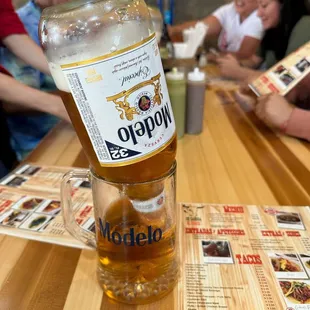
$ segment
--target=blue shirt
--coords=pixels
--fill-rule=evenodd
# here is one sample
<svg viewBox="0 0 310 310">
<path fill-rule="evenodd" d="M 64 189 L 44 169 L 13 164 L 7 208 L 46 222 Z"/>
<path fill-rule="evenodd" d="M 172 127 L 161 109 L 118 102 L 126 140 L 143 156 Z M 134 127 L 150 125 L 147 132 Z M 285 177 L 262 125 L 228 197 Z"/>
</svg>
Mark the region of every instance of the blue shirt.
<svg viewBox="0 0 310 310">
<path fill-rule="evenodd" d="M 31 116 L 32 115 L 13 114 L 7 116 L 7 122 L 10 130 L 11 138 L 11 145 L 16 154 L 18 159 L 21 160 L 31 151 L 35 148 L 40 141 L 58 121 L 57 117 L 42 113 L 43 114 Z M 0 49 L 0 64 L 11 73 L 15 79 L 31 87 L 45 91 L 52 91 L 57 89 L 51 77 L 28 65 L 18 58 L 6 48 L 2 47 Z M 40 45 L 38 33 L 39 21 L 40 21 L 41 11 L 39 7 L 37 7 L 33 1 L 30 1 L 16 11 L 30 37 L 39 45 Z"/>
</svg>

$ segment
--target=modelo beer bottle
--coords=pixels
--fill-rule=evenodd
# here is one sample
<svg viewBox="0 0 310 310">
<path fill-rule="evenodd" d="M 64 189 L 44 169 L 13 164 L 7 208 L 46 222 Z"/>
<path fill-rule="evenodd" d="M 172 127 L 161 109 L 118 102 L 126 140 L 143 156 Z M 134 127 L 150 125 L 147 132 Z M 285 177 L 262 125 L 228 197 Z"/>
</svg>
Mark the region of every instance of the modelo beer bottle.
<svg viewBox="0 0 310 310">
<path fill-rule="evenodd" d="M 119 301 L 131 303 L 143 303 L 155 300 L 171 291 L 178 278 L 178 266 L 176 245 L 175 190 L 175 168 L 176 142 L 175 125 L 158 47 L 147 6 L 143 1 L 124 0 L 92 1 L 80 0 L 49 8 L 43 12 L 40 28 L 42 45 L 47 56 L 52 74 L 57 86 L 61 90 L 64 103 L 92 168 L 91 176 L 96 226 L 96 239 L 95 246 L 98 252 L 98 279 L 103 289 L 108 296 Z M 72 216 L 67 216 L 69 211 L 70 189 L 63 196 L 62 204 L 66 227 L 75 237 L 77 229 L 74 219 L 68 224 Z M 71 174 L 64 177 L 63 193 L 70 182 Z M 82 236 L 87 235 L 83 229 Z"/>
<path fill-rule="evenodd" d="M 159 50 L 148 9 L 144 1 L 136 0 L 88 1 L 79 0 L 45 9 L 40 22 L 41 43 L 49 62 L 51 72 L 57 86 L 62 94 L 62 98 L 92 169 L 97 175 L 113 182 L 132 183 L 148 181 L 159 178 L 169 170 L 175 160 L 176 146 L 175 124 L 160 56 Z M 145 188 L 133 195 L 143 199 L 156 194 Z"/>
</svg>

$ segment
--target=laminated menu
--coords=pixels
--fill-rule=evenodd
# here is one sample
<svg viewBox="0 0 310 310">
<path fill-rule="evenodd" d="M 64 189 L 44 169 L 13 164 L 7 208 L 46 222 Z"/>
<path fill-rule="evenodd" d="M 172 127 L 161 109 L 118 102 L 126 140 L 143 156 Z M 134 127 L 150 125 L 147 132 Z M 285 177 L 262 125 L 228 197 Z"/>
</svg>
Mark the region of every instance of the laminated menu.
<svg viewBox="0 0 310 310">
<path fill-rule="evenodd" d="M 266 95 L 272 93 L 277 93 L 283 96 L 293 89 L 303 78 L 307 76 L 310 71 L 310 42 L 309 42 L 289 55 L 263 74 L 249 85 L 253 92 L 258 96 Z"/>
<path fill-rule="evenodd" d="M 23 165 L 4 178 L 0 182 L 0 234 L 5 234 L 29 239 L 82 248 L 86 248 L 86 245 L 72 237 L 65 229 L 61 213 L 60 196 L 60 186 L 63 175 L 72 168 L 65 167 L 41 166 L 32 163 Z M 95 232 L 95 222 L 93 214 L 92 198 L 90 186 L 90 183 L 85 181 L 76 181 L 72 186 L 72 191 L 71 195 L 72 199 L 76 222 L 84 229 L 90 231 Z"/>
<path fill-rule="evenodd" d="M 182 275 L 180 283 L 180 309 L 196 310 L 207 309 L 263 309 L 267 310 L 290 309 L 310 309 L 310 243 L 309 234 L 310 224 L 308 207 L 281 207 L 192 204 L 180 204 L 179 220 L 181 224 L 179 233 L 180 239 L 180 253 L 182 268 Z"/>
</svg>

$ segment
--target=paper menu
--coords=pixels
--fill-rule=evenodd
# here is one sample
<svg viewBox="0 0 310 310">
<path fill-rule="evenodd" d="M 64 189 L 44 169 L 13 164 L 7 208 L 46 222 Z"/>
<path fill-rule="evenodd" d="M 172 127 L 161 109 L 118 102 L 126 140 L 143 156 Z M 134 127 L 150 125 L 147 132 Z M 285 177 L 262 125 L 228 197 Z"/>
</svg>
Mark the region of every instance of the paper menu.
<svg viewBox="0 0 310 310">
<path fill-rule="evenodd" d="M 308 43 L 289 55 L 270 69 L 265 72 L 258 78 L 248 85 L 257 96 L 266 95 L 272 93 L 277 93 L 284 96 L 296 86 L 301 80 L 307 76 L 310 71 L 310 41 Z"/>
<path fill-rule="evenodd" d="M 72 237 L 65 229 L 61 213 L 60 190 L 60 186 L 62 178 L 65 173 L 73 168 L 67 167 L 39 166 L 31 163 L 23 165 L 4 178 L 0 182 L 0 233 L 29 239 L 82 248 L 87 248 L 87 246 Z M 95 222 L 93 214 L 92 196 L 89 182 L 81 182 L 77 181 L 72 184 L 72 201 L 76 222 L 84 229 L 95 233 Z"/>
<path fill-rule="evenodd" d="M 180 255 L 181 273 L 178 289 L 178 298 L 177 309 L 199 310 L 208 309 L 262 309 L 267 310 L 290 309 L 310 309 L 310 298 L 306 298 L 310 290 L 310 220 L 308 207 L 286 207 L 206 204 L 181 203 L 177 205 L 178 215 L 178 243 Z M 84 249 L 88 247 L 74 238 L 65 230 L 59 207 L 59 189 L 61 177 L 55 175 L 61 171 L 65 172 L 73 168 L 49 167 L 40 167 L 34 168 L 29 164 L 32 171 L 37 171 L 20 185 L 8 182 L 0 187 L 0 233 L 35 240 Z M 82 182 L 75 182 L 72 193 L 76 222 L 84 229 L 95 233 L 95 223 L 90 186 Z M 40 186 L 33 176 L 38 180 L 44 171 L 49 171 L 51 178 Z M 24 175 L 19 171 L 13 171 L 14 177 Z M 31 189 L 26 185 L 31 183 Z"/>
<path fill-rule="evenodd" d="M 309 309 L 310 297 L 303 303 L 302 301 L 310 290 L 310 244 L 309 233 L 310 225 L 308 208 L 288 207 L 245 206 L 196 204 L 180 204 L 179 221 L 181 225 L 179 233 L 182 276 L 179 288 L 183 288 L 180 300 L 184 309 L 198 310 L 207 309 L 264 309 L 268 310 L 289 309 Z M 290 289 L 294 290 L 294 287 L 304 287 L 304 295 L 290 294 L 285 291 L 284 284 Z M 296 229 L 298 218 L 303 224 L 303 229 Z M 280 227 L 286 219 L 286 227 Z M 285 214 L 279 221 L 278 216 Z"/>
</svg>

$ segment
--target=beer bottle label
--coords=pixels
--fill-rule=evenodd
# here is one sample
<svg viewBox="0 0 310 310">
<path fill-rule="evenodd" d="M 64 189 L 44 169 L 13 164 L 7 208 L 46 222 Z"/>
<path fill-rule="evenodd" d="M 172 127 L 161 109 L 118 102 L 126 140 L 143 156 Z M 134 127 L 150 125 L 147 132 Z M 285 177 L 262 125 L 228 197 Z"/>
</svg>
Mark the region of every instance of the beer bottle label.
<svg viewBox="0 0 310 310">
<path fill-rule="evenodd" d="M 161 194 L 151 199 L 147 200 L 131 200 L 131 202 L 136 210 L 143 213 L 151 213 L 157 211 L 162 208 L 165 202 L 165 194 L 163 191 Z"/>
<path fill-rule="evenodd" d="M 98 159 L 102 166 L 122 166 L 144 160 L 160 152 L 175 136 L 175 124 L 167 87 L 155 34 L 134 45 L 107 55 L 88 60 L 61 66 L 71 92 Z"/>
</svg>

